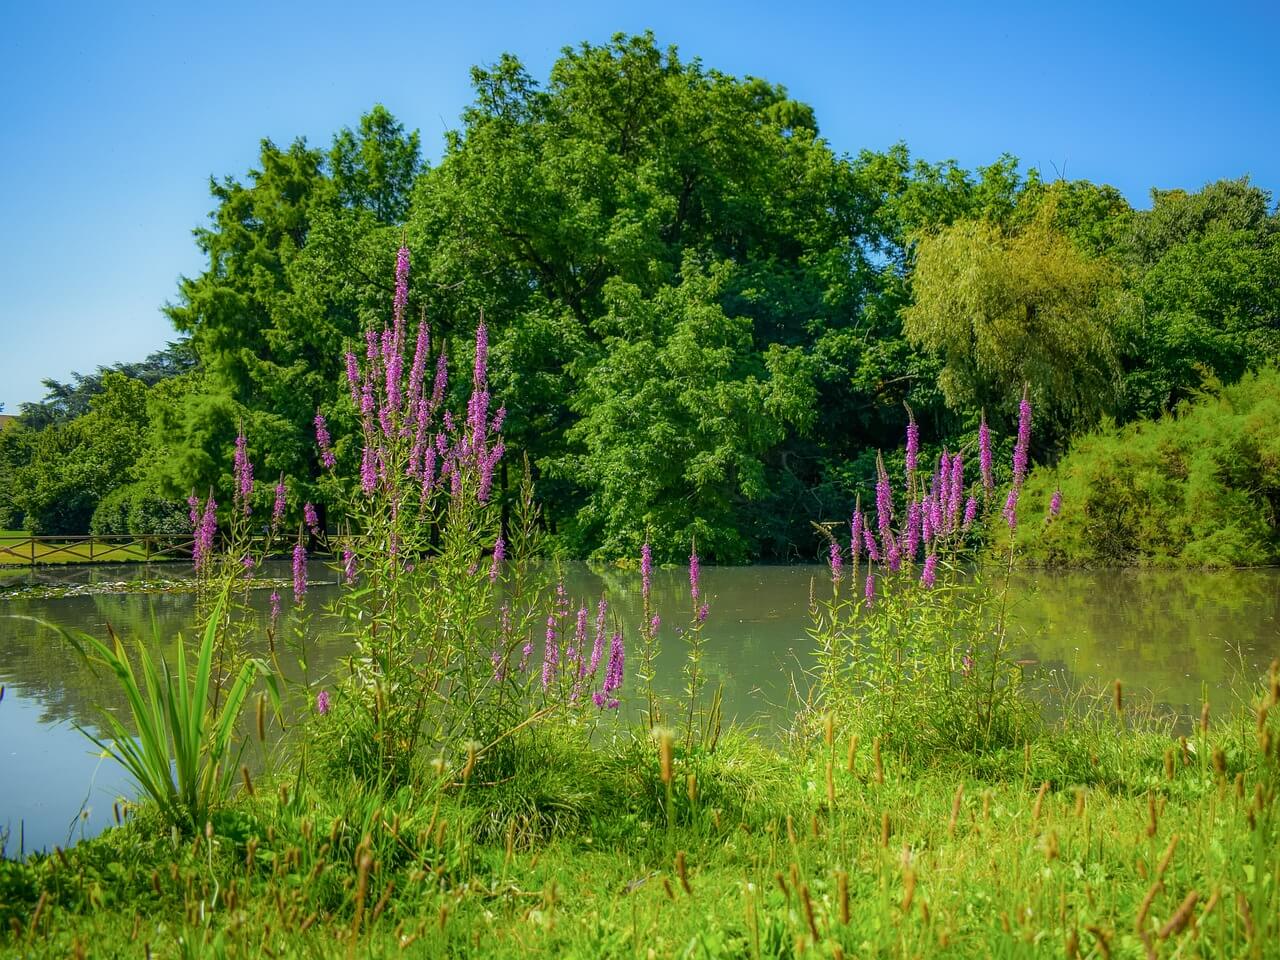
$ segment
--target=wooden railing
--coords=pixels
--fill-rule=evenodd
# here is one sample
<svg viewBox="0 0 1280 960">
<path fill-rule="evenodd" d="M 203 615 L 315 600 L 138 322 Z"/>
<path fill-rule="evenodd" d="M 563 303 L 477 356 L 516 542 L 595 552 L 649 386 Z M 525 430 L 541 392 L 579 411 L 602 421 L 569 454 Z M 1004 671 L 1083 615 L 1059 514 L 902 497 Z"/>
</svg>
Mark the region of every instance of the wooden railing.
<svg viewBox="0 0 1280 960">
<path fill-rule="evenodd" d="M 0 565 L 27 565 L 96 562 L 144 562 L 191 559 L 195 542 L 191 535 L 127 535 L 123 536 L 34 536 L 0 537 Z"/>
</svg>

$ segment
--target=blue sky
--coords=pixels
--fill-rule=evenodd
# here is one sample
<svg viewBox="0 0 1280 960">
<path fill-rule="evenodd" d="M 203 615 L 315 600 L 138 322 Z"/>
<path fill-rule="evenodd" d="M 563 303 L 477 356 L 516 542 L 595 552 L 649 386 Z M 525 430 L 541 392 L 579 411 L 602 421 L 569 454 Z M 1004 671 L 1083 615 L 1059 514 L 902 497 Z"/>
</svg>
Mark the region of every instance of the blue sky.
<svg viewBox="0 0 1280 960">
<path fill-rule="evenodd" d="M 469 98 L 468 68 L 510 50 L 541 78 L 562 46 L 652 28 L 659 40 L 726 72 L 764 76 L 815 107 L 823 133 L 840 153 L 906 142 L 916 156 L 974 166 L 1010 151 L 1028 165 L 1113 184 L 1141 206 L 1151 186 L 1197 188 L 1210 179 L 1244 174 L 1280 193 L 1280 56 L 1280 4 L 1180 3 L 975 4 L 801 3 L 434 3 L 228 3 L 212 4 L 4 4 L 0 22 L 0 397 L 9 412 L 43 395 L 40 379 L 145 356 L 173 335 L 159 308 L 176 292 L 176 278 L 202 268 L 189 233 L 211 210 L 207 176 L 245 173 L 264 135 L 284 144 L 300 134 L 321 145 L 375 102 L 383 102 L 409 127 L 419 129 L 431 158 Z"/>
</svg>

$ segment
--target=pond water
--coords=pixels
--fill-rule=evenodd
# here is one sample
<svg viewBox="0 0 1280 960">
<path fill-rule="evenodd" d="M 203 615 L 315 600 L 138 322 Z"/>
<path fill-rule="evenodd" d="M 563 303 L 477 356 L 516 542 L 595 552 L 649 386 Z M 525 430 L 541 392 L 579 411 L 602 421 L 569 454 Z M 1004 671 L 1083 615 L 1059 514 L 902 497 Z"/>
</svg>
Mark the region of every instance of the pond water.
<svg viewBox="0 0 1280 960">
<path fill-rule="evenodd" d="M 1184 716 L 1197 715 L 1204 691 L 1219 704 L 1257 678 L 1280 652 L 1280 570 L 1209 573 L 1126 572 L 1025 573 L 1015 576 L 1013 614 L 1017 656 L 1034 661 L 1032 673 L 1077 685 L 1123 679 L 1131 695 L 1147 694 L 1159 708 Z M 75 725 L 99 732 L 99 709 L 123 710 L 123 700 L 105 673 L 93 674 L 53 629 L 25 617 L 104 635 L 107 622 L 124 636 L 149 635 L 153 616 L 164 637 L 189 628 L 194 606 L 190 595 L 116 593 L 43 599 L 0 599 L 0 682 L 5 688 L 0 705 L 0 832 L 8 829 L 8 854 L 60 845 L 100 831 L 112 821 L 112 801 L 131 792 L 127 780 L 113 762 L 101 759 Z M 806 608 L 810 579 L 827 577 L 825 567 L 759 567 L 703 569 L 703 590 L 713 599 L 706 629 L 706 663 L 711 682 L 723 684 L 726 717 L 774 730 L 793 714 L 811 655 Z M 689 619 L 686 571 L 655 570 L 653 598 L 664 623 L 659 675 L 673 691 L 680 685 L 681 648 L 671 628 Z M 593 571 L 582 565 L 568 567 L 566 584 L 572 597 L 593 601 L 603 593 L 628 626 L 639 622 L 639 576 L 633 571 Z M 314 611 L 312 672 L 332 671 L 348 647 L 326 624 L 321 610 L 338 588 L 314 584 L 307 599 Z M 134 567 L 37 574 L 63 583 L 180 575 L 171 564 L 158 573 Z M 254 609 L 265 624 L 269 600 L 267 590 L 253 594 Z"/>
</svg>

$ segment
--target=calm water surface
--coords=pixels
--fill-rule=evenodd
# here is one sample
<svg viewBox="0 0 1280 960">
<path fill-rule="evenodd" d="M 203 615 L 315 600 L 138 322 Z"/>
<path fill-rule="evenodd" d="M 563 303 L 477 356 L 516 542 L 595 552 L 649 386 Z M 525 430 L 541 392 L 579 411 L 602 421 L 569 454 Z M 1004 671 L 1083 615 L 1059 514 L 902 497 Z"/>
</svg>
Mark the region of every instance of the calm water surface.
<svg viewBox="0 0 1280 960">
<path fill-rule="evenodd" d="M 1122 678 L 1131 691 L 1145 691 L 1159 707 L 1185 716 L 1198 713 L 1203 688 L 1218 703 L 1257 677 L 1280 652 L 1280 570 L 1215 573 L 1157 573 L 1130 571 L 1021 574 L 1015 582 L 1014 624 L 1018 655 L 1034 662 L 1033 673 L 1079 685 Z M 194 598 L 188 596 L 113 594 L 42 600 L 0 600 L 0 683 L 6 688 L 0 706 L 0 831 L 9 828 L 8 851 L 43 848 L 95 833 L 111 823 L 113 799 L 131 792 L 120 768 L 98 756 L 74 725 L 98 731 L 99 707 L 122 711 L 124 702 L 105 674 L 93 675 L 52 629 L 22 618 L 28 617 L 103 635 L 108 622 L 123 635 L 149 635 L 153 616 L 165 637 L 190 626 Z M 703 589 L 713 598 L 706 633 L 708 675 L 723 686 L 726 716 L 776 729 L 793 711 L 811 653 L 805 609 L 810 577 L 826 578 L 825 567 L 704 568 Z M 654 600 L 664 622 L 660 674 L 673 691 L 680 684 L 680 645 L 671 628 L 688 620 L 687 579 L 683 569 L 655 572 Z M 578 564 L 567 569 L 570 595 L 592 601 L 604 593 L 629 626 L 639 620 L 639 577 L 631 571 L 594 572 Z M 327 628 L 322 613 L 313 618 L 312 673 L 333 671 L 348 645 Z M 43 575 L 66 578 L 123 579 L 139 575 L 139 568 L 101 568 Z M 317 612 L 334 596 L 335 586 L 313 586 L 307 602 Z M 269 595 L 261 590 L 252 599 L 264 624 Z"/>
</svg>

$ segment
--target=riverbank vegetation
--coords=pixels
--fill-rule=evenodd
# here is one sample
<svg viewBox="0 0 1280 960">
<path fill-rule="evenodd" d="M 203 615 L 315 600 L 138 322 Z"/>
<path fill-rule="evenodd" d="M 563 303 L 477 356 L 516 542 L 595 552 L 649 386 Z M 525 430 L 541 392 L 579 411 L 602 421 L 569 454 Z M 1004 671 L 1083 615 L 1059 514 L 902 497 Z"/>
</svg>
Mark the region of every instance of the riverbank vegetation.
<svg viewBox="0 0 1280 960">
<path fill-rule="evenodd" d="M 185 497 L 231 482 L 230 444 L 242 424 L 262 453 L 262 469 L 291 485 L 290 521 L 311 501 L 322 519 L 359 481 L 358 416 L 342 404 L 344 343 L 359 340 L 390 294 L 390 253 L 403 235 L 417 265 L 407 309 L 430 319 L 456 386 L 476 315 L 484 309 L 492 342 L 492 379 L 507 405 L 507 441 L 529 455 L 549 537 L 572 557 L 632 558 L 647 539 L 660 561 L 679 561 L 694 537 L 709 561 L 818 559 L 826 544 L 812 526 L 843 519 L 856 488 L 874 481 L 876 450 L 894 447 L 912 410 L 926 450 L 975 452 L 980 419 L 1009 435 L 1024 382 L 1040 416 L 1031 462 L 1053 470 L 1075 443 L 1071 472 L 1108 470 L 1101 430 L 1178 416 L 1184 402 L 1233 382 L 1280 354 L 1280 221 L 1270 195 L 1244 179 L 1215 181 L 1197 192 L 1153 189 L 1150 209 L 1137 210 L 1106 184 L 1045 179 L 1006 156 L 974 171 L 913 157 L 904 145 L 849 153 L 823 139 L 815 112 L 772 82 L 724 75 L 640 35 L 565 50 L 546 78 L 535 78 L 511 55 L 473 71 L 474 98 L 434 164 L 424 162 L 419 138 L 379 105 L 325 146 L 263 142 L 254 170 L 210 182 L 214 211 L 195 236 L 209 266 L 181 283 L 167 311 L 183 339 L 143 364 L 60 382 L 0 437 L 0 525 L 51 533 L 158 533 L 183 523 Z M 1029 523 L 1023 536 L 1035 562 L 1184 564 L 1276 562 L 1275 486 L 1251 497 L 1258 515 L 1233 539 L 1132 534 L 1103 544 L 1069 531 L 1094 523 L 1089 497 L 1069 496 L 1060 534 L 1041 543 Z M 309 441 L 316 409 L 329 410 L 338 470 L 326 470 Z M 1230 481 L 1205 486 L 1207 516 L 1242 510 Z M 493 493 L 509 510 L 518 496 L 517 476 L 500 465 Z M 1247 443 L 1232 462 L 1261 476 L 1268 470 Z M 1275 433 L 1274 408 L 1257 410 Z"/>
<path fill-rule="evenodd" d="M 932 956 L 1263 956 L 1280 933 L 1280 662 L 1232 704 L 1206 705 L 1198 718 L 1158 717 L 1130 699 L 1120 681 L 1098 694 L 1060 689 L 1049 713 L 1030 696 L 1011 651 L 1006 602 L 1021 503 L 1028 504 L 1034 402 L 1023 389 L 1011 446 L 980 421 L 975 453 L 925 454 L 913 420 L 892 471 L 882 458 L 851 522 L 819 528 L 829 565 L 807 598 L 815 656 L 797 683 L 804 701 L 784 737 L 771 739 L 724 724 L 720 692 L 702 665 L 707 631 L 723 629 L 703 585 L 698 544 L 688 544 L 687 620 L 665 623 L 649 608 L 654 552 L 647 542 L 637 550 L 643 617 L 624 624 L 604 597 L 570 598 L 546 553 L 531 470 L 523 464 L 506 518 L 494 487 L 507 453 L 506 411 L 491 394 L 487 326 L 475 330 L 463 403 L 452 410 L 430 325 L 408 316 L 410 250 L 397 253 L 392 320 L 345 356 L 345 397 L 358 422 L 359 481 L 324 530 L 309 500 L 291 524 L 289 482 L 262 476 L 245 433 L 233 442 L 231 483 L 185 505 L 196 543 L 201 631 L 154 660 L 134 638 L 65 635 L 71 647 L 107 673 L 126 702 L 90 738 L 132 773 L 138 796 L 119 811 L 120 826 L 70 849 L 0 861 L 0 942 L 15 954 L 37 956 L 401 956 L 759 957 Z M 267 657 L 249 657 L 246 603 L 262 553 L 291 544 L 292 589 L 273 593 Z M 345 590 L 325 612 L 308 607 L 307 542 L 329 541 Z M 310 670 L 306 624 L 315 615 L 335 619 L 350 655 L 328 676 Z M 1003 525 L 1004 564 L 970 576 L 980 533 Z M 326 410 L 312 418 L 314 453 L 326 471 L 339 468 Z M 680 649 L 682 689 L 673 695 L 655 682 L 660 647 Z M 996 479 L 999 447 L 1012 446 L 1004 485 Z M 1056 492 L 1041 507 L 1056 524 L 1064 506 Z M 282 659 L 302 668 L 287 682 Z"/>
</svg>

